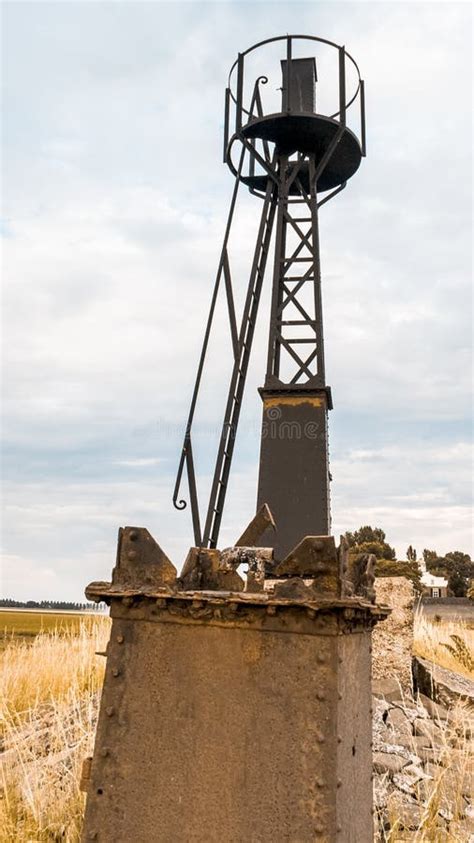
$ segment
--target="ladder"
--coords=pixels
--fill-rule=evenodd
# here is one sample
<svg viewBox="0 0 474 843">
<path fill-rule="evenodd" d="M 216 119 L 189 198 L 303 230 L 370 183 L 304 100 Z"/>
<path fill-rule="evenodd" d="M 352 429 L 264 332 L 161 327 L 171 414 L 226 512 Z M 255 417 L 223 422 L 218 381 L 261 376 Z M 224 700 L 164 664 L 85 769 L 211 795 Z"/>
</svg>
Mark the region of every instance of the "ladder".
<svg viewBox="0 0 474 843">
<path fill-rule="evenodd" d="M 216 462 L 202 541 L 202 546 L 216 547 L 220 528 L 232 459 L 254 332 L 261 292 L 270 245 L 276 206 L 276 184 L 269 178 L 267 184 L 257 239 L 238 339 L 234 346 L 234 361 L 218 452 Z"/>
</svg>

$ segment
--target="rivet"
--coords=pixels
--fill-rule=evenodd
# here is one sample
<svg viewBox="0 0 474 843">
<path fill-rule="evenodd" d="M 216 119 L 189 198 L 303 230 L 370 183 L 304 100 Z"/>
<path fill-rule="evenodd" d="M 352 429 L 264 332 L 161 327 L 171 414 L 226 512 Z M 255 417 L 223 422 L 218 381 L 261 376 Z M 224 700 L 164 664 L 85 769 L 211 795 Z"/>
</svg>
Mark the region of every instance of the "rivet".
<svg viewBox="0 0 474 843">
<path fill-rule="evenodd" d="M 325 785 L 324 780 L 320 778 L 316 780 L 316 784 L 318 788 L 323 788 Z"/>
<path fill-rule="evenodd" d="M 324 701 L 326 698 L 326 696 L 324 692 L 322 691 L 318 691 L 316 695 L 317 699 L 321 701 Z"/>
<path fill-rule="evenodd" d="M 113 668 L 112 670 L 112 674 L 114 677 L 118 677 L 120 674 L 120 670 L 117 668 Z"/>
<path fill-rule="evenodd" d="M 343 694 L 339 692 L 338 695 L 338 699 L 341 700 L 343 699 Z"/>
<path fill-rule="evenodd" d="M 316 612 L 315 609 L 311 608 L 307 608 L 306 612 L 308 617 L 311 619 L 312 619 L 316 616 Z"/>
<path fill-rule="evenodd" d="M 342 743 L 342 738 L 339 734 L 337 737 L 337 741 L 339 744 Z"/>
<path fill-rule="evenodd" d="M 317 742 L 319 743 L 323 743 L 325 742 L 325 738 L 323 734 L 322 733 L 318 733 L 316 737 Z"/>
<path fill-rule="evenodd" d="M 370 780 L 373 781 L 374 779 L 374 774 L 372 773 L 370 777 Z"/>
<path fill-rule="evenodd" d="M 338 824 L 336 828 L 337 833 L 342 831 L 342 825 L 340 824 Z"/>
<path fill-rule="evenodd" d="M 100 754 L 102 757 L 106 757 L 109 755 L 109 751 L 108 748 L 105 747 L 100 750 Z"/>
<path fill-rule="evenodd" d="M 318 653 L 317 656 L 317 660 L 319 664 L 323 664 L 326 662 L 326 658 L 325 657 L 322 653 Z"/>
<path fill-rule="evenodd" d="M 129 538 L 131 541 L 135 541 L 138 539 L 138 535 L 137 531 L 133 530 L 129 533 Z"/>
<path fill-rule="evenodd" d="M 112 716 L 114 714 L 115 710 L 113 706 L 108 706 L 106 709 L 106 713 L 108 716 Z"/>
<path fill-rule="evenodd" d="M 339 779 L 337 781 L 337 788 L 340 788 L 342 785 L 342 781 L 343 780 Z"/>
<path fill-rule="evenodd" d="M 372 716 L 373 713 L 373 707 L 370 707 L 369 712 Z"/>
<path fill-rule="evenodd" d="M 316 833 L 319 834 L 320 834 L 324 833 L 324 827 L 321 825 L 317 825 L 315 828 Z"/>
<path fill-rule="evenodd" d="M 267 614 L 270 615 L 275 615 L 276 613 L 276 606 L 272 605 L 268 605 L 266 609 Z"/>
<path fill-rule="evenodd" d="M 341 656 L 339 656 L 338 660 L 341 665 L 343 662 L 343 657 Z"/>
<path fill-rule="evenodd" d="M 127 596 L 122 598 L 122 602 L 125 606 L 129 606 L 132 605 L 133 601 L 133 598 L 129 596 Z"/>
<path fill-rule="evenodd" d="M 88 835 L 88 838 L 91 839 L 96 839 L 98 835 L 97 836 L 97 831 L 90 831 Z"/>
<path fill-rule="evenodd" d="M 127 554 L 127 558 L 132 561 L 136 558 L 137 554 L 137 552 L 133 550 L 129 550 Z"/>
<path fill-rule="evenodd" d="M 116 636 L 116 639 L 117 643 L 122 644 L 124 643 L 124 636 L 120 634 Z"/>
</svg>

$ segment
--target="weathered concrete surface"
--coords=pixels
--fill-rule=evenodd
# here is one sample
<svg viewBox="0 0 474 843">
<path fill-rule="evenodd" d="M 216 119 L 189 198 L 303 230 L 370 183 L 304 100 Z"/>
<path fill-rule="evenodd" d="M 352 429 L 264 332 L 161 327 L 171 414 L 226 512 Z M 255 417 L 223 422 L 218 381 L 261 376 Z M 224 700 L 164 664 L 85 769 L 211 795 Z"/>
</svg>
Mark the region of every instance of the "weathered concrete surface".
<svg viewBox="0 0 474 843">
<path fill-rule="evenodd" d="M 371 725 L 370 702 L 370 635 L 372 607 L 355 609 L 327 606 L 319 610 L 301 605 L 282 605 L 267 595 L 248 595 L 262 606 L 237 605 L 223 594 L 197 593 L 176 598 L 141 599 L 133 606 L 115 600 L 112 609 L 113 621 L 87 808 L 85 838 L 113 843 L 176 841 L 243 843 L 247 841 L 342 841 L 346 843 L 368 843 L 372 840 Z"/>
<path fill-rule="evenodd" d="M 415 595 L 412 583 L 404 577 L 375 578 L 376 600 L 378 604 L 388 605 L 392 610 L 391 614 L 373 630 L 373 654 L 372 671 L 374 680 L 385 680 L 390 677 L 396 677 L 399 681 L 404 692 L 410 692 L 412 688 L 411 659 L 413 642 L 413 635 L 414 615 L 413 610 Z"/>
</svg>

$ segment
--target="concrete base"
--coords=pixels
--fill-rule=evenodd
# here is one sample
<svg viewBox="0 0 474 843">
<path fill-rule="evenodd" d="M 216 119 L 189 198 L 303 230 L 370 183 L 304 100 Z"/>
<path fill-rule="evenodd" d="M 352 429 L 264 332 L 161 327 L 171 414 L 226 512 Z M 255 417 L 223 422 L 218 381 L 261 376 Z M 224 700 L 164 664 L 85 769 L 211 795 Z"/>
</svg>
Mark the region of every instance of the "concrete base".
<svg viewBox="0 0 474 843">
<path fill-rule="evenodd" d="M 83 839 L 122 843 L 192 843 L 245 843 L 263 841 L 371 843 L 372 834 L 370 635 L 378 610 L 359 600 L 313 601 L 278 599 L 267 594 L 233 594 L 218 592 L 126 595 L 115 587 L 114 597 L 110 594 L 113 623 L 89 789 Z"/>
</svg>

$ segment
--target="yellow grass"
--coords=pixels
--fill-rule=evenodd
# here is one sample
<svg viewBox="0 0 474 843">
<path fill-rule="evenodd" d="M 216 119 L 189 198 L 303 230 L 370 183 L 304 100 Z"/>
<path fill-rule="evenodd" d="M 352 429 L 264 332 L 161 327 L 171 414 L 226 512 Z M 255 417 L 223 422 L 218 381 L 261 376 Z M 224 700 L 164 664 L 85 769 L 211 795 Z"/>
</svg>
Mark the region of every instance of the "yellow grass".
<svg viewBox="0 0 474 843">
<path fill-rule="evenodd" d="M 422 610 L 416 610 L 415 617 L 413 653 L 434 662 L 439 665 L 474 679 L 474 672 L 472 665 L 474 658 L 474 629 L 470 628 L 463 620 L 437 622 L 424 616 Z M 460 646 L 456 645 L 456 636 L 464 643 Z M 450 652 L 451 647 L 455 652 Z"/>
<path fill-rule="evenodd" d="M 77 631 L 84 622 L 84 614 L 76 613 L 71 611 L 53 612 L 7 609 L 0 609 L 0 634 L 2 638 L 2 644 L 6 645 L 11 638 L 33 638 L 40 632 L 55 631 L 59 630 L 64 631 L 68 630 Z"/>
<path fill-rule="evenodd" d="M 82 759 L 91 753 L 98 699 L 103 677 L 105 659 L 94 654 L 105 649 L 109 631 L 109 619 L 101 617 L 87 617 L 77 629 L 39 633 L 31 645 L 22 640 L 10 642 L 0 657 L 0 723 L 3 741 L 0 812 L 0 842 L 37 843 L 60 840 L 76 843 L 79 839 L 84 799 L 78 788 Z"/>
</svg>

